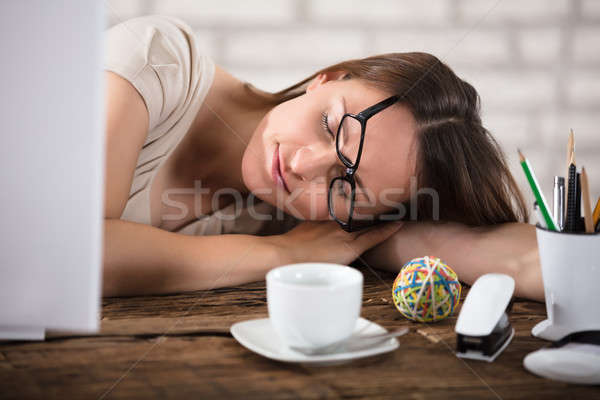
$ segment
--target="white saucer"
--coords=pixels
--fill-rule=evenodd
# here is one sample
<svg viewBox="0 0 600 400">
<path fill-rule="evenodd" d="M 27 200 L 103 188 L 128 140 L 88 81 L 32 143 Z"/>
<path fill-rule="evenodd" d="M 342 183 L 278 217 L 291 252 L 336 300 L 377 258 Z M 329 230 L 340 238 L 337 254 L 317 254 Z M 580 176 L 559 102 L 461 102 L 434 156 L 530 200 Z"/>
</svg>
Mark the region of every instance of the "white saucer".
<svg viewBox="0 0 600 400">
<path fill-rule="evenodd" d="M 236 323 L 231 326 L 230 331 L 235 339 L 246 348 L 267 358 L 284 362 L 295 362 L 309 364 L 331 365 L 346 362 L 355 359 L 379 354 L 395 350 L 400 346 L 396 337 L 369 348 L 356 351 L 348 352 L 341 350 L 330 354 L 316 355 L 308 355 L 291 349 L 284 345 L 273 328 L 268 318 L 244 321 Z M 385 333 L 388 331 L 375 323 L 363 318 L 359 318 L 352 336 Z"/>
<path fill-rule="evenodd" d="M 523 363 L 524 367 L 531 372 L 545 378 L 571 383 L 582 384 L 596 385 L 600 384 L 600 345 L 577 343 L 567 343 L 566 345 L 556 348 L 544 348 L 530 353 L 524 358 Z"/>
</svg>

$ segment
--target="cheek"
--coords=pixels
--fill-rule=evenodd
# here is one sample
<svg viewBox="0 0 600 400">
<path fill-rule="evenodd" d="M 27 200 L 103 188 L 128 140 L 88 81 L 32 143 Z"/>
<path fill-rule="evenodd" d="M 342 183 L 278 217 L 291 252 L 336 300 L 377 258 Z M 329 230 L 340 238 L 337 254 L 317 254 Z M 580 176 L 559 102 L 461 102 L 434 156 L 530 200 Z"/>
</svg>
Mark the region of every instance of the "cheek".
<svg viewBox="0 0 600 400">
<path fill-rule="evenodd" d="M 242 160 L 242 178 L 247 188 L 251 191 L 254 189 L 269 186 L 266 180 L 271 178 L 266 174 L 269 170 L 268 165 L 270 159 L 266 153 L 266 141 L 264 135 L 264 121 L 261 122 L 252 136 L 244 152 Z"/>
<path fill-rule="evenodd" d="M 298 194 L 292 193 L 293 199 L 294 200 L 286 202 L 285 211 L 297 217 L 299 216 L 304 219 L 309 220 L 324 220 L 329 219 L 329 215 L 327 199 L 327 185 L 319 185 L 318 184 L 308 186 L 297 191 Z"/>
</svg>

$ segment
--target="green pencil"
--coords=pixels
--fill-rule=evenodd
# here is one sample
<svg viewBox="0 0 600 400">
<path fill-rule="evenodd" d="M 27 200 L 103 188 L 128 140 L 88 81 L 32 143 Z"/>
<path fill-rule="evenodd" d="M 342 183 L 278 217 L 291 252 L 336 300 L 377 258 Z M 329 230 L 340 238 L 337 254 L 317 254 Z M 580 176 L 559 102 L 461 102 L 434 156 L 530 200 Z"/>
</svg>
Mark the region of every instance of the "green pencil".
<svg viewBox="0 0 600 400">
<path fill-rule="evenodd" d="M 549 213 L 547 204 L 536 178 L 530 165 L 527 159 L 523 155 L 519 149 L 518 151 L 520 162 L 522 167 L 536 199 L 540 210 L 544 219 L 549 230 L 553 230 L 556 231 L 556 225 L 550 213 Z"/>
</svg>

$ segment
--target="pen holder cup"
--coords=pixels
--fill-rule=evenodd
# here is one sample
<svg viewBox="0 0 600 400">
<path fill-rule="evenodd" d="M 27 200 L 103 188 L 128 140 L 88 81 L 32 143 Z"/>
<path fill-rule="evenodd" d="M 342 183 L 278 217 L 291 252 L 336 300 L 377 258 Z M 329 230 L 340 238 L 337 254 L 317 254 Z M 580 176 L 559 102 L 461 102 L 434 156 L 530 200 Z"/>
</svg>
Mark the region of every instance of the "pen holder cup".
<svg viewBox="0 0 600 400">
<path fill-rule="evenodd" d="M 570 233 L 551 231 L 537 226 L 536 231 L 543 281 L 547 315 L 547 319 L 537 324 L 532 330 L 533 335 L 546 340 L 557 341 L 574 332 L 594 330 L 600 330 L 600 234 Z"/>
</svg>

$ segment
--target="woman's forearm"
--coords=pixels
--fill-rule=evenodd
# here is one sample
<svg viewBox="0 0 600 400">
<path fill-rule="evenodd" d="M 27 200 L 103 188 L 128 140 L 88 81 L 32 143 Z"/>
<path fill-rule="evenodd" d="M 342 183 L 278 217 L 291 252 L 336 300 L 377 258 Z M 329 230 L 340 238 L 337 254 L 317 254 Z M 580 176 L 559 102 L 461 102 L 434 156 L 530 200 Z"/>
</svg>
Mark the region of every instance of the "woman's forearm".
<svg viewBox="0 0 600 400">
<path fill-rule="evenodd" d="M 411 223 L 406 224 L 389 239 L 364 254 L 363 258 L 372 266 L 396 272 L 407 262 L 414 258 L 429 255 L 438 256 L 457 273 L 461 281 L 471 284 L 480 276 L 486 273 L 495 272 L 507 274 L 516 279 L 515 295 L 539 301 L 545 300 L 534 225 L 520 223 L 510 223 L 481 227 L 469 227 L 456 223 Z"/>
<path fill-rule="evenodd" d="M 104 223 L 103 296 L 119 296 L 164 293 L 209 289 L 246 283 L 263 279 L 267 271 L 281 263 L 280 254 L 266 237 L 243 235 L 190 236 L 166 231 L 151 226 L 107 218 Z"/>
</svg>

